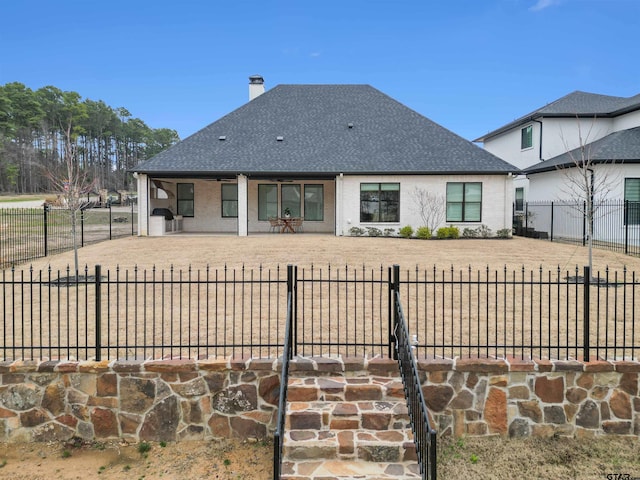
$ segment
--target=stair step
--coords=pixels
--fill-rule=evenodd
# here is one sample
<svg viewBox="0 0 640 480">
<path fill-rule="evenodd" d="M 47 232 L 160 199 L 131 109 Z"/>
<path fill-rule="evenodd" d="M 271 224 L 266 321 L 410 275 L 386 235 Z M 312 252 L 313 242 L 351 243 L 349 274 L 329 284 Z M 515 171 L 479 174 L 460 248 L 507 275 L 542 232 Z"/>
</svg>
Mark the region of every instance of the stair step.
<svg viewBox="0 0 640 480">
<path fill-rule="evenodd" d="M 287 401 L 361 401 L 365 400 L 378 401 L 399 401 L 404 399 L 404 391 L 402 381 L 395 377 L 355 377 L 332 376 L 328 377 L 297 377 L 289 378 L 287 393 Z"/>
<path fill-rule="evenodd" d="M 365 478 L 369 480 L 382 480 L 404 478 L 420 478 L 418 466 L 416 463 L 380 463 L 352 460 L 324 460 L 326 461 L 288 462 L 283 463 L 283 474 L 281 478 L 287 480 L 332 480 Z"/>
<path fill-rule="evenodd" d="M 290 460 L 315 459 L 356 459 L 374 462 L 393 462 L 416 461 L 416 453 L 412 432 L 408 430 L 404 431 L 382 431 L 360 430 L 324 431 L 302 430 L 287 432 L 284 439 L 283 457 Z"/>
<path fill-rule="evenodd" d="M 306 430 L 355 430 L 359 429 L 380 430 L 410 430 L 409 418 L 406 403 L 397 401 L 374 401 L 340 402 L 314 401 L 310 402 L 289 402 L 287 406 L 287 413 L 285 431 Z"/>
</svg>

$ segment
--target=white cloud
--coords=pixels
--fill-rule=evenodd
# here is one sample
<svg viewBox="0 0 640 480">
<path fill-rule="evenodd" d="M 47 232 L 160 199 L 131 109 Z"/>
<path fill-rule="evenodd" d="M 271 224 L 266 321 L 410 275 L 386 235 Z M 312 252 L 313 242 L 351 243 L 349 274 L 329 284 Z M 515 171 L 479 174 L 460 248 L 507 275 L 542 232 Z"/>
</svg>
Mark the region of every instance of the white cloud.
<svg viewBox="0 0 640 480">
<path fill-rule="evenodd" d="M 321 56 L 321 52 L 312 52 L 309 56 L 313 58 Z"/>
<path fill-rule="evenodd" d="M 537 0 L 536 4 L 528 9 L 531 11 L 540 11 L 547 8 L 556 5 L 560 4 L 560 0 Z"/>
</svg>

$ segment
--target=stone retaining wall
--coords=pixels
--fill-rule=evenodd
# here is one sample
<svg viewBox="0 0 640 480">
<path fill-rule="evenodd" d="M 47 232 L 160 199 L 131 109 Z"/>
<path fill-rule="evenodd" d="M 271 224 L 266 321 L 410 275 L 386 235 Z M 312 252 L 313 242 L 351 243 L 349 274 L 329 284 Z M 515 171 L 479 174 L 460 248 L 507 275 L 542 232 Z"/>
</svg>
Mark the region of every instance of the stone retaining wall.
<svg viewBox="0 0 640 480">
<path fill-rule="evenodd" d="M 639 362 L 594 362 L 538 360 L 534 361 L 482 359 L 430 360 L 421 358 L 418 363 L 423 379 L 423 392 L 439 433 L 458 436 L 496 434 L 517 437 L 535 436 L 548 437 L 556 435 L 582 437 L 589 437 L 602 434 L 640 435 Z"/>
<path fill-rule="evenodd" d="M 143 440 L 158 441 L 197 440 L 216 438 L 261 438 L 272 436 L 275 429 L 280 382 L 280 364 L 276 359 L 225 359 L 185 360 L 75 362 L 35 361 L 0 362 L 0 441 L 16 442 L 65 440 L 76 437 L 86 440 L 118 438 L 134 442 Z M 380 359 L 367 360 L 360 358 L 342 360 L 300 359 L 292 363 L 290 371 L 315 370 L 329 374 L 347 371 L 351 375 L 397 375 L 396 362 Z"/>
<path fill-rule="evenodd" d="M 271 437 L 275 426 L 280 381 L 278 361 L 269 359 L 228 359 L 82 362 L 30 361 L 0 362 L 0 441 L 16 442 L 65 440 L 76 437 L 88 440 L 119 438 L 129 441 L 173 441 L 233 437 L 241 439 Z M 578 362 L 463 359 L 418 359 L 426 399 L 440 435 L 472 435 L 549 436 L 556 435 L 589 436 L 602 434 L 640 435 L 639 362 Z M 292 375 L 304 376 L 306 371 L 323 372 L 327 375 L 367 376 L 398 376 L 397 363 L 387 359 L 342 358 L 337 359 L 296 359 L 291 366 Z"/>
</svg>

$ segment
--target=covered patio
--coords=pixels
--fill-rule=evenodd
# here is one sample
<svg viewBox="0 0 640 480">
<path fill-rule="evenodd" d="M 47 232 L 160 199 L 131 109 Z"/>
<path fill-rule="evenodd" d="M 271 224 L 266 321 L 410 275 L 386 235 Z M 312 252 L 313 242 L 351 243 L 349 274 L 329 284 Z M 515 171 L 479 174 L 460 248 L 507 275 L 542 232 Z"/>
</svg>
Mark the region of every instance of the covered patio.
<svg viewBox="0 0 640 480">
<path fill-rule="evenodd" d="M 179 233 L 233 234 L 240 236 L 263 233 L 317 233 L 336 234 L 336 178 L 267 177 L 251 177 L 244 175 L 217 178 L 165 177 L 138 174 L 138 191 L 147 193 L 140 196 L 139 232 L 143 235 L 156 236 Z"/>
</svg>

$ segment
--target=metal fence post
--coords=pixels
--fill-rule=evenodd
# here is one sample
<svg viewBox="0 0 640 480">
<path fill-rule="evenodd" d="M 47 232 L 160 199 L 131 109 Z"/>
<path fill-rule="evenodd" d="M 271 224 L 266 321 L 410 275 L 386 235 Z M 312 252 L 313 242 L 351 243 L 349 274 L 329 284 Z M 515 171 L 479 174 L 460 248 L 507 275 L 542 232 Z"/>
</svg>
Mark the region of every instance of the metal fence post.
<svg viewBox="0 0 640 480">
<path fill-rule="evenodd" d="M 390 347 L 392 347 L 393 353 L 393 359 L 398 361 L 398 355 L 395 343 L 396 341 L 394 333 L 398 325 L 398 311 L 397 307 L 395 303 L 397 297 L 396 296 L 399 292 L 400 270 L 400 266 L 396 264 L 392 266 L 393 268 L 392 292 L 393 320 L 392 328 L 390 331 Z"/>
<path fill-rule="evenodd" d="M 586 246 L 586 234 L 587 236 L 586 229 L 586 224 L 587 216 L 586 207 L 586 201 L 583 201 L 583 211 L 582 209 L 583 215 L 583 221 L 582 242 L 582 246 Z"/>
<path fill-rule="evenodd" d="M 95 268 L 95 335 L 96 361 L 101 361 L 101 265 L 96 265 Z"/>
<path fill-rule="evenodd" d="M 590 362 L 590 347 L 589 343 L 590 331 L 590 296 L 591 274 L 591 270 L 589 266 L 584 266 L 583 301 L 583 350 L 584 362 Z"/>
<path fill-rule="evenodd" d="M 629 238 L 629 201 L 625 199 L 624 204 L 624 215 L 625 237 L 624 244 L 625 250 L 625 254 L 628 254 Z"/>
<path fill-rule="evenodd" d="M 289 359 L 298 354 L 297 348 L 298 346 L 297 311 L 296 293 L 297 273 L 297 268 L 290 264 L 287 267 L 287 296 L 291 293 L 292 305 L 292 328 L 293 326 L 292 338 L 296 340 L 292 342 L 292 355 Z"/>
<path fill-rule="evenodd" d="M 47 202 L 46 204 L 45 202 L 43 211 L 44 239 L 44 256 L 46 257 L 48 253 L 48 210 L 49 208 Z"/>
<path fill-rule="evenodd" d="M 551 216 L 550 235 L 550 241 L 553 242 L 554 232 L 554 203 L 552 200 L 551 205 Z"/>
</svg>

